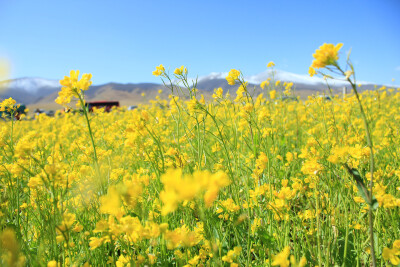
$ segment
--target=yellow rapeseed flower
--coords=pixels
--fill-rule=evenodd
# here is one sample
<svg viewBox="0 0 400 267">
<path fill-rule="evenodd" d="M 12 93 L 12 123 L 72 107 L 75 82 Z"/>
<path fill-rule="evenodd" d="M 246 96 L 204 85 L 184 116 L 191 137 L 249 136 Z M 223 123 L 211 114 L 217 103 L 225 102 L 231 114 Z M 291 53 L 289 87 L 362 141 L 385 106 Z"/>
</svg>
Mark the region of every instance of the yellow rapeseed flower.
<svg viewBox="0 0 400 267">
<path fill-rule="evenodd" d="M 215 89 L 215 93 L 211 96 L 215 99 L 224 97 L 223 96 L 223 90 L 220 86 L 218 89 Z"/>
<path fill-rule="evenodd" d="M 270 93 L 270 99 L 272 99 L 272 100 L 276 98 L 276 90 L 271 90 Z"/>
<path fill-rule="evenodd" d="M 92 74 L 83 74 L 81 79 L 79 81 L 79 70 L 76 71 L 72 70 L 70 72 L 70 77 L 66 76 L 65 75 L 63 80 L 60 80 L 60 84 L 62 85 L 61 92 L 60 90 L 59 95 L 55 101 L 57 103 L 61 105 L 65 105 L 69 103 L 70 103 L 72 98 L 75 97 L 79 98 L 81 95 L 81 91 L 85 91 L 89 88 L 92 83 L 91 78 L 92 78 Z"/>
<path fill-rule="evenodd" d="M 264 88 L 269 85 L 269 80 L 264 80 L 266 81 L 261 82 L 260 86 L 262 89 L 266 89 Z"/>
<path fill-rule="evenodd" d="M 393 248 L 395 248 L 399 250 L 400 250 L 400 238 L 399 240 L 395 240 L 393 243 Z"/>
<path fill-rule="evenodd" d="M 400 254 L 400 250 L 393 248 L 391 249 L 386 247 L 383 249 L 382 256 L 384 259 L 385 260 L 390 260 L 391 264 L 392 264 L 395 266 L 397 266 L 399 263 L 400 265 L 400 258 L 398 257 Z"/>
<path fill-rule="evenodd" d="M 160 200 L 162 201 L 163 205 L 161 212 L 164 216 L 176 210 L 179 204 L 185 201 L 190 201 L 197 197 L 201 197 L 204 191 L 204 197 L 203 197 L 206 207 L 210 207 L 213 202 L 217 197 L 220 189 L 230 184 L 230 181 L 227 175 L 221 171 L 213 174 L 207 171 L 197 171 L 192 174 L 194 175 L 183 175 L 182 170 L 180 169 L 170 169 L 160 178 L 164 186 L 164 190 L 160 192 Z"/>
<path fill-rule="evenodd" d="M 316 73 L 316 71 L 313 67 L 309 67 L 309 74 L 312 78 Z"/>
<path fill-rule="evenodd" d="M 178 75 L 187 74 L 187 67 L 186 69 L 183 65 L 179 68 L 176 68 L 174 72 L 174 74 Z"/>
<path fill-rule="evenodd" d="M 16 102 L 15 100 L 10 97 L 11 98 L 6 99 L 2 102 L 0 104 L 0 111 L 6 111 L 11 112 L 15 110 L 16 108 L 15 106 Z"/>
<path fill-rule="evenodd" d="M 165 69 L 163 65 L 161 64 L 158 66 L 156 66 L 156 70 L 151 73 L 155 76 L 159 76 L 165 73 Z"/>
<path fill-rule="evenodd" d="M 290 247 L 288 246 L 286 246 L 281 252 L 274 256 L 273 257 L 272 267 L 273 266 L 288 267 L 290 262 L 289 262 L 288 258 L 290 254 Z"/>
<path fill-rule="evenodd" d="M 235 259 L 239 256 L 242 250 L 242 248 L 240 247 L 234 247 L 234 249 L 228 251 L 227 255 L 223 256 L 222 259 L 225 262 L 230 263 L 232 264 Z"/>
<path fill-rule="evenodd" d="M 241 73 L 239 73 L 241 72 L 235 69 L 231 69 L 229 73 L 228 72 L 228 76 L 226 76 L 226 79 L 229 85 L 234 85 L 236 81 L 237 80 L 238 80 Z"/>
<path fill-rule="evenodd" d="M 307 263 L 307 261 L 305 257 L 303 256 L 298 263 L 297 261 L 296 263 L 296 260 L 294 256 L 292 254 L 290 257 L 291 266 L 296 267 L 302 267 L 306 265 Z"/>
<path fill-rule="evenodd" d="M 8 256 L 3 262 L 7 263 L 10 266 L 14 266 L 14 265 L 18 260 L 18 256 L 20 251 L 17 239 L 15 234 L 13 230 L 8 228 L 7 227 L 0 235 L 0 249 L 8 253 L 7 257 Z"/>
<path fill-rule="evenodd" d="M 120 196 L 115 186 L 111 186 L 108 191 L 107 195 L 101 197 L 100 200 L 101 205 L 100 208 L 100 212 L 106 214 L 117 215 L 120 211 L 121 202 L 120 200 Z"/>
<path fill-rule="evenodd" d="M 315 58 L 313 62 L 312 63 L 311 67 L 316 69 L 320 68 L 324 68 L 326 66 L 330 65 L 334 65 L 339 58 L 338 53 L 338 52 L 344 44 L 340 43 L 336 45 L 336 46 L 332 44 L 328 44 L 324 43 L 323 45 L 319 47 L 313 55 L 314 59 Z"/>
<path fill-rule="evenodd" d="M 395 266 L 399 265 L 400 263 L 400 240 L 395 240 L 393 244 L 393 245 L 392 249 L 386 247 L 383 249 L 382 256 L 384 260 L 390 260 L 391 264 L 392 264 Z"/>
</svg>

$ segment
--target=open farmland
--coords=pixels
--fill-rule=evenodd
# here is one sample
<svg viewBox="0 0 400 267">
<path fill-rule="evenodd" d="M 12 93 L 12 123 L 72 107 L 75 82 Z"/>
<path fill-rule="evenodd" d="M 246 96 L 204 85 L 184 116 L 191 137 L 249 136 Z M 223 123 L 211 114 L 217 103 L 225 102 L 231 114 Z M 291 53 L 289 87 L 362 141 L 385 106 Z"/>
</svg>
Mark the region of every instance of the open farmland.
<svg viewBox="0 0 400 267">
<path fill-rule="evenodd" d="M 0 184 L 1 266 L 102 266 L 106 265 L 129 266 L 367 266 L 372 262 L 382 266 L 399 264 L 400 244 L 400 93 L 398 89 L 385 87 L 357 95 L 354 72 L 342 71 L 342 76 L 355 89 L 351 95 L 325 97 L 313 96 L 304 101 L 291 97 L 291 85 L 268 79 L 262 83 L 263 94 L 253 95 L 240 71 L 231 70 L 226 78 L 228 84 L 240 86 L 234 96 L 229 96 L 220 88 L 215 90 L 211 100 L 206 101 L 188 81 L 186 68 L 182 66 L 169 75 L 161 64 L 152 74 L 162 78 L 170 96 L 169 101 L 156 99 L 131 111 L 120 108 L 108 113 L 98 109 L 91 113 L 85 108 L 79 113 L 57 113 L 54 118 L 41 114 L 34 120 L 0 121 Z M 73 71 L 60 82 L 63 86 L 56 103 L 69 106 L 71 100 L 84 107 L 84 91 L 90 90 L 91 74 L 84 74 L 79 81 L 79 72 Z M 340 71 L 337 53 L 341 46 L 324 45 L 315 53 L 311 76 L 329 66 Z M 14 102 L 9 98 L 1 104 L 2 109 L 13 112 Z"/>
</svg>

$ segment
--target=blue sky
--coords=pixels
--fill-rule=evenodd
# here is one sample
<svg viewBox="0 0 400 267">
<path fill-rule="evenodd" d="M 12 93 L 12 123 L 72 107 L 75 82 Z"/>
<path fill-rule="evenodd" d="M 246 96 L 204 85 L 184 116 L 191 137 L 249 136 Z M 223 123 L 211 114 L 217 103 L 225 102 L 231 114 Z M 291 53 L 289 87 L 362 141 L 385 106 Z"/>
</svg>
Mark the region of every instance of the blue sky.
<svg viewBox="0 0 400 267">
<path fill-rule="evenodd" d="M 224 72 L 234 68 L 241 69 L 246 76 L 264 72 L 269 61 L 274 61 L 278 69 L 305 75 L 312 61 L 312 54 L 323 43 L 343 43 L 342 56 L 352 47 L 352 57 L 359 80 L 391 84 L 394 77 L 396 85 L 400 83 L 400 0 L 321 1 L 203 1 L 88 1 L 0 0 L 0 57 L 7 58 L 12 62 L 11 78 L 26 77 L 40 77 L 59 80 L 72 69 L 78 69 L 83 73 L 92 73 L 94 84 L 110 82 L 161 82 L 150 73 L 160 64 L 173 69 L 182 65 L 187 66 L 191 77 L 207 75 L 212 72 Z"/>
</svg>

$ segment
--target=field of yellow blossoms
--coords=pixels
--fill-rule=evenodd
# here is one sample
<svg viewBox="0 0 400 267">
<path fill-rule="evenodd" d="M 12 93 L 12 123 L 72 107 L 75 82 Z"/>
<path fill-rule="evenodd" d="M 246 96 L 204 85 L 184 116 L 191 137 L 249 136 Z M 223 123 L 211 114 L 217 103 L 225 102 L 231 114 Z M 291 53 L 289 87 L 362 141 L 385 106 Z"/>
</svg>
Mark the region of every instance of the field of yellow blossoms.
<svg viewBox="0 0 400 267">
<path fill-rule="evenodd" d="M 77 109 L 76 113 L 59 113 L 54 117 L 39 115 L 33 120 L 0 120 L 0 266 L 285 266 L 400 266 L 400 89 L 382 87 L 375 91 L 357 92 L 354 70 L 349 58 L 342 68 L 339 63 L 339 51 L 342 45 L 323 44 L 315 53 L 309 75 L 325 75 L 347 80 L 354 90 L 345 97 L 309 97 L 306 101 L 289 98 L 293 86 L 270 80 L 262 82 L 263 94 L 254 95 L 239 70 L 231 70 L 226 78 L 230 85 L 240 85 L 236 93 L 228 93 L 216 88 L 212 101 L 205 101 L 188 79 L 187 69 L 182 67 L 169 74 L 161 64 L 153 73 L 161 78 L 170 91 L 169 101 L 157 99 L 132 111 L 123 108 L 107 113 L 99 109 L 90 114 L 85 106 L 84 92 L 90 89 L 92 75 L 73 71 L 61 81 L 62 88 L 56 102 Z M 15 100 L 7 99 L 0 104 L 0 110 L 14 112 Z"/>
</svg>

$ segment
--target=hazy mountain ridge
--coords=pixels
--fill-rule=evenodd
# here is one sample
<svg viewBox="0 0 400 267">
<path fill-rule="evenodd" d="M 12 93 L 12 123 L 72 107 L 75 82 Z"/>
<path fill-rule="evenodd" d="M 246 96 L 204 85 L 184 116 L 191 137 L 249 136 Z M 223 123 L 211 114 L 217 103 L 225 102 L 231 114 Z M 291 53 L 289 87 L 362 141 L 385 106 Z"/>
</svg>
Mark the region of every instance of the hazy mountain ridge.
<svg viewBox="0 0 400 267">
<path fill-rule="evenodd" d="M 38 106 L 53 103 L 57 97 L 61 87 L 58 80 L 54 80 L 38 78 L 30 78 L 26 77 L 17 79 L 0 82 L 3 90 L 0 90 L 0 98 L 5 98 L 12 97 L 21 103 Z M 155 97 L 161 88 L 164 92 L 160 96 L 165 99 L 169 93 L 166 89 L 163 84 L 151 83 L 121 83 L 111 82 L 100 85 L 93 85 L 89 90 L 85 92 L 88 100 L 117 100 L 123 102 L 120 104 L 133 104 L 142 103 Z M 326 83 L 323 78 L 297 74 L 279 70 L 267 70 L 263 72 L 255 75 L 245 77 L 249 87 L 255 89 L 255 93 L 261 92 L 260 83 L 270 77 L 275 81 L 279 80 L 283 82 L 293 82 L 296 94 L 303 97 L 319 91 L 325 91 L 328 89 Z M 227 83 L 225 78 L 228 73 L 213 73 L 197 78 L 197 83 L 196 88 L 206 96 L 210 96 L 215 88 L 223 88 L 225 92 L 229 91 L 232 95 L 236 90 L 239 85 L 231 86 Z M 346 81 L 330 80 L 329 84 L 336 93 L 342 92 L 342 89 L 345 85 L 350 91 L 350 86 Z M 361 82 L 363 90 L 374 90 L 375 83 Z M 195 83 L 195 79 L 190 79 L 190 82 Z M 144 92 L 146 96 L 141 96 Z"/>
</svg>

